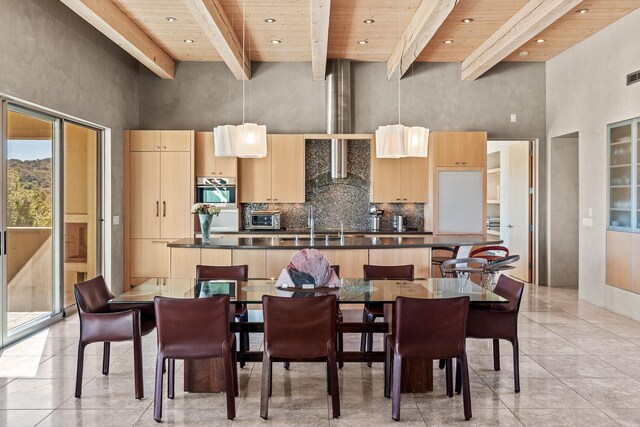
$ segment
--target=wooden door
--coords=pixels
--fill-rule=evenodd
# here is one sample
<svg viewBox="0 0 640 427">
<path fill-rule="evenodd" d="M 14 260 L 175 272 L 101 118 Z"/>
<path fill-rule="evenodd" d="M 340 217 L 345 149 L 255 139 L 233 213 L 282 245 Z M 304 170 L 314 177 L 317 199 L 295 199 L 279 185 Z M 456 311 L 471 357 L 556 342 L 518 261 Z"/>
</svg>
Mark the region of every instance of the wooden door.
<svg viewBox="0 0 640 427">
<path fill-rule="evenodd" d="M 371 202 L 377 203 L 388 202 L 395 203 L 402 202 L 402 191 L 401 187 L 402 177 L 402 159 L 391 159 L 377 158 L 375 151 L 375 142 L 372 141 L 371 146 L 370 165 L 371 169 L 370 174 L 370 179 L 371 183 L 370 194 Z"/>
<path fill-rule="evenodd" d="M 402 202 L 424 203 L 428 203 L 428 158 L 404 158 L 401 165 L 402 183 Z"/>
<path fill-rule="evenodd" d="M 268 153 L 265 158 L 249 159 L 239 159 L 239 193 L 238 197 L 241 203 L 257 202 L 262 203 L 271 202 L 272 174 L 271 160 L 272 156 L 271 143 L 272 136 L 267 134 L 267 149 Z"/>
<path fill-rule="evenodd" d="M 130 277 L 169 277 L 170 254 L 170 250 L 167 246 L 170 240 L 142 239 L 130 239 L 129 246 L 130 244 Z"/>
<path fill-rule="evenodd" d="M 433 132 L 433 138 L 435 158 L 435 166 L 459 166 L 459 162 L 458 157 L 459 153 L 458 146 L 458 141 L 461 136 L 462 132 Z"/>
<path fill-rule="evenodd" d="M 521 256 L 519 261 L 515 264 L 515 269 L 508 271 L 509 275 L 526 282 L 531 282 L 530 257 L 530 241 L 532 233 L 530 230 L 529 201 L 529 141 L 513 145 L 509 147 L 507 199 L 502 201 L 507 203 L 506 234 L 510 254 Z"/>
<path fill-rule="evenodd" d="M 191 152 L 161 152 L 160 184 L 162 200 L 161 207 L 161 238 L 184 238 L 192 235 L 193 220 L 190 213 L 193 188 L 193 181 L 191 169 Z"/>
<path fill-rule="evenodd" d="M 130 205 L 129 210 L 130 238 L 160 238 L 161 197 L 160 192 L 160 152 L 129 152 L 129 179 Z"/>
<path fill-rule="evenodd" d="M 154 130 L 131 130 L 130 133 L 130 151 L 160 151 L 161 141 L 160 135 L 160 131 Z"/>
<path fill-rule="evenodd" d="M 272 178 L 271 187 L 272 201 L 278 203 L 305 203 L 305 143 L 303 135 L 299 135 L 271 135 L 271 158 Z"/>
<path fill-rule="evenodd" d="M 214 150 L 213 132 L 195 132 L 195 175 L 199 177 L 215 176 L 216 172 Z"/>
<path fill-rule="evenodd" d="M 193 135 L 193 131 L 160 131 L 161 151 L 178 151 L 187 152 L 191 151 L 191 142 Z"/>
</svg>

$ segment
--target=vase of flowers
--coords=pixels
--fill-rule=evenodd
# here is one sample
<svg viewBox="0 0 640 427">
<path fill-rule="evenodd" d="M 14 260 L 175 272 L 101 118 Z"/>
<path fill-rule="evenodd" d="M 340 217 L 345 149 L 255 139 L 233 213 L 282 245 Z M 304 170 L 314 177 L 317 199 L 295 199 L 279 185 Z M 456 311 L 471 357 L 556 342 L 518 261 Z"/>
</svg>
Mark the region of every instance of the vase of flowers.
<svg viewBox="0 0 640 427">
<path fill-rule="evenodd" d="M 203 203 L 199 203 L 192 206 L 191 213 L 194 214 L 198 214 L 201 226 L 202 242 L 205 244 L 210 242 L 210 231 L 212 220 L 214 215 L 217 216 L 221 210 L 217 206 L 210 204 Z"/>
</svg>

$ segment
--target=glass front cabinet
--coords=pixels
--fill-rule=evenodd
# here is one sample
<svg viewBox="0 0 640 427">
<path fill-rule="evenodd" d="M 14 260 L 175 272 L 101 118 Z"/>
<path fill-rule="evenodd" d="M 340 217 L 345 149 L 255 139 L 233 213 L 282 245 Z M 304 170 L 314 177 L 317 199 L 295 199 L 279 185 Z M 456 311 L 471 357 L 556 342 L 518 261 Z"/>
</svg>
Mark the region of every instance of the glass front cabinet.
<svg viewBox="0 0 640 427">
<path fill-rule="evenodd" d="M 640 293 L 640 265 L 636 262 L 640 257 L 640 117 L 608 125 L 608 213 L 606 283 L 611 286 Z"/>
</svg>

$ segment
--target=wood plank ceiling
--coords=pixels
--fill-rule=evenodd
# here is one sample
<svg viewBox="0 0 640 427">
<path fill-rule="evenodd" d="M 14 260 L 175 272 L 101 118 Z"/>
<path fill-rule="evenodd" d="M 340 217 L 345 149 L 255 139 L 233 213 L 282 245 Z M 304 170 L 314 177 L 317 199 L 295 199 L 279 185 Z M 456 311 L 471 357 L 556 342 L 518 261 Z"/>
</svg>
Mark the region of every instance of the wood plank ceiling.
<svg viewBox="0 0 640 427">
<path fill-rule="evenodd" d="M 423 0 L 331 0 L 328 45 L 328 58 L 345 58 L 360 61 L 387 61 Z M 311 61 L 311 35 L 310 0 L 246 0 L 246 54 L 253 61 Z M 524 6 L 529 1 L 545 2 L 543 0 L 460 0 L 417 58 L 417 62 L 462 62 Z M 116 5 L 172 58 L 178 61 L 218 61 L 222 59 L 182 0 L 110 0 Z M 585 0 L 506 57 L 504 61 L 546 61 L 636 9 L 640 7 L 639 0 Z M 215 0 L 220 4 L 240 41 L 243 34 L 243 0 Z M 588 13 L 575 13 L 579 9 L 589 9 Z M 466 18 L 473 18 L 471 23 L 462 22 Z M 374 19 L 372 24 L 363 23 L 368 19 Z M 536 43 L 536 39 L 544 39 L 545 43 Z M 167 21 L 167 17 L 177 18 L 172 22 Z M 272 23 L 266 22 L 267 18 L 276 20 Z M 454 42 L 445 45 L 446 39 Z M 278 45 L 271 40 L 280 40 Z"/>
</svg>

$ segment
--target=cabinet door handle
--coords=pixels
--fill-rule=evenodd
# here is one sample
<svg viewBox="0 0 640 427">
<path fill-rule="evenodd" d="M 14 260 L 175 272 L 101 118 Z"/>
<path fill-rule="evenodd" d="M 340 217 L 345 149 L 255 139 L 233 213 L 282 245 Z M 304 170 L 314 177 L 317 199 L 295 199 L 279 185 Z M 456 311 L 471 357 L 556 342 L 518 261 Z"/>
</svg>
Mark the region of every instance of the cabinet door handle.
<svg viewBox="0 0 640 427">
<path fill-rule="evenodd" d="M 406 198 L 401 199 L 404 201 L 405 201 L 408 199 Z"/>
<path fill-rule="evenodd" d="M 156 217 L 159 217 L 159 201 L 156 201 Z"/>
<path fill-rule="evenodd" d="M 154 240 L 150 243 L 155 244 L 166 244 L 170 242 L 167 240 Z"/>
<path fill-rule="evenodd" d="M 270 201 L 271 201 L 271 198 L 268 198 L 265 200 Z"/>
<path fill-rule="evenodd" d="M 466 165 L 467 162 L 462 162 L 463 165 Z"/>
<path fill-rule="evenodd" d="M 275 198 L 274 197 L 273 201 L 277 201 L 279 199 Z"/>
<path fill-rule="evenodd" d="M 166 217 L 166 201 L 163 201 L 163 217 Z"/>
<path fill-rule="evenodd" d="M 400 201 L 401 199 L 400 198 L 396 198 L 396 201 Z"/>
<path fill-rule="evenodd" d="M 160 150 L 160 146 L 156 146 L 157 149 Z"/>
<path fill-rule="evenodd" d="M 165 150 L 168 148 L 165 146 L 163 146 L 163 149 Z"/>
</svg>

